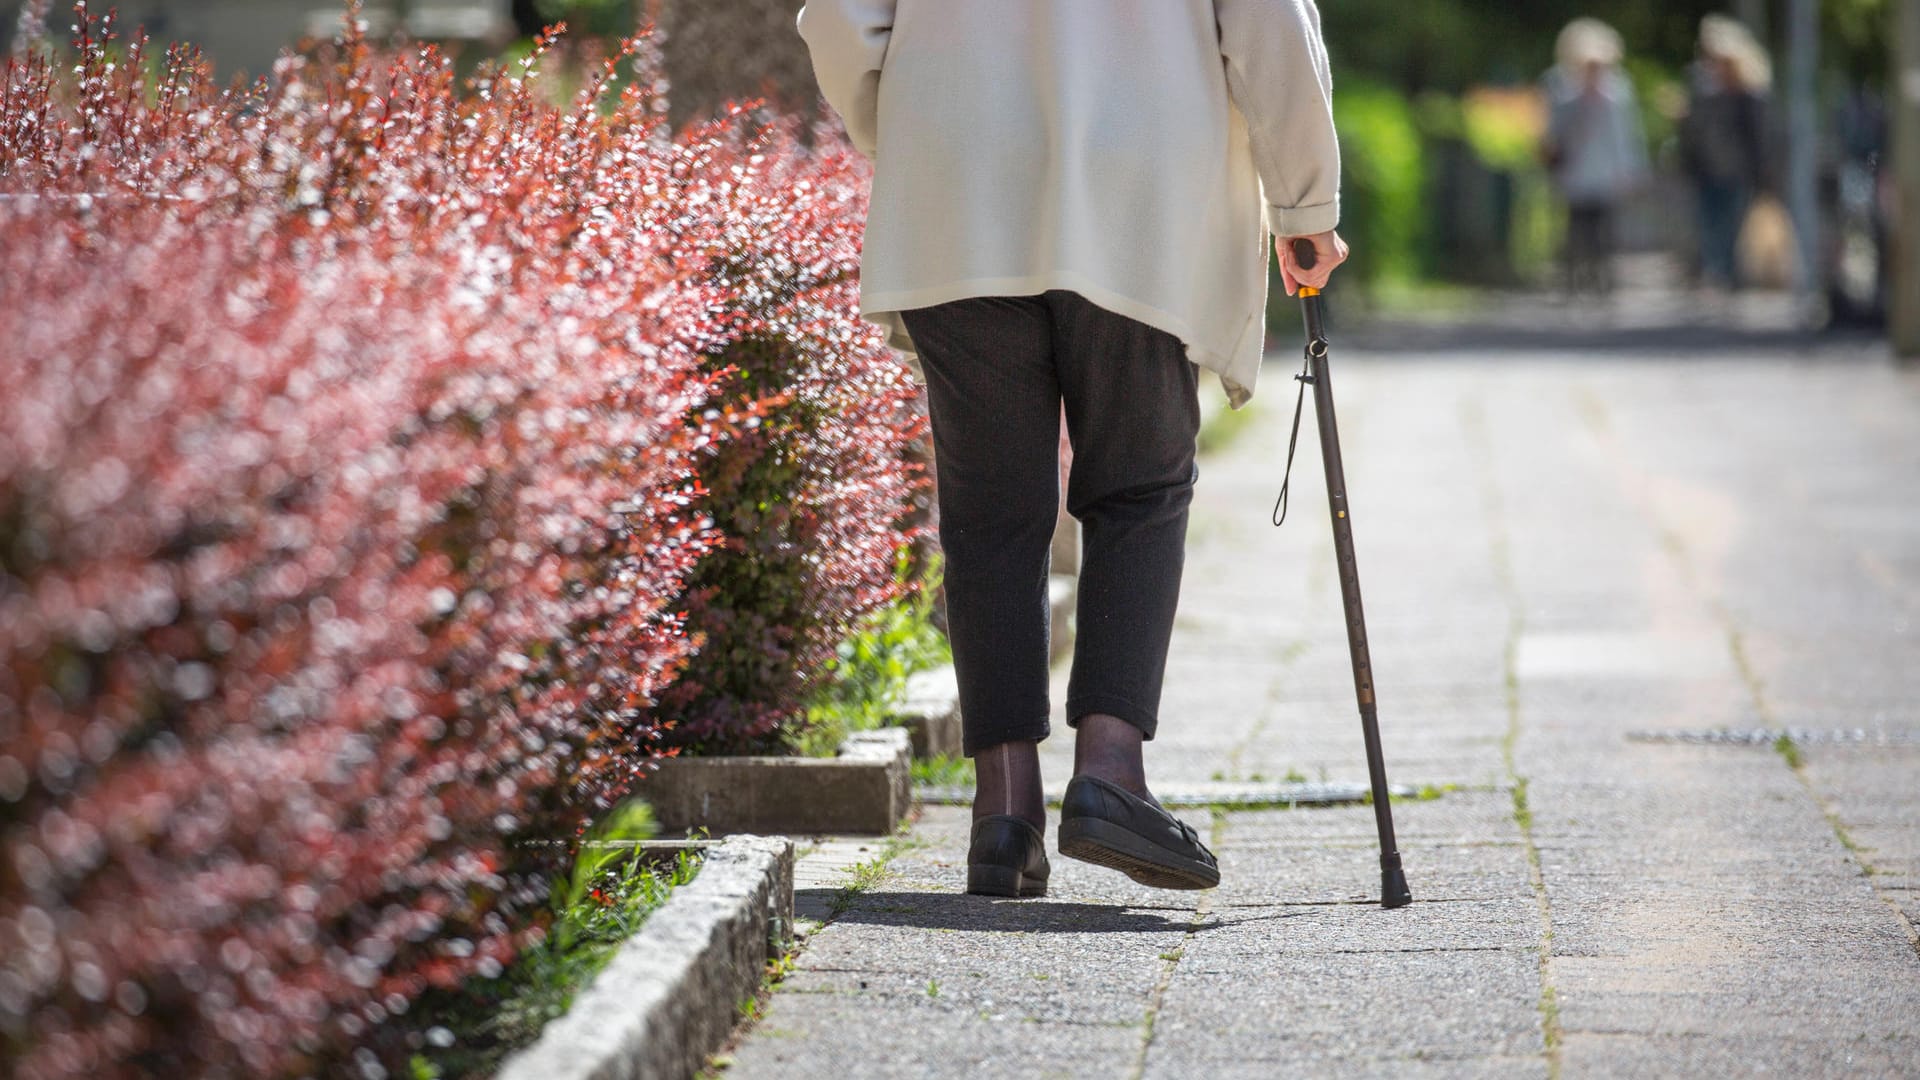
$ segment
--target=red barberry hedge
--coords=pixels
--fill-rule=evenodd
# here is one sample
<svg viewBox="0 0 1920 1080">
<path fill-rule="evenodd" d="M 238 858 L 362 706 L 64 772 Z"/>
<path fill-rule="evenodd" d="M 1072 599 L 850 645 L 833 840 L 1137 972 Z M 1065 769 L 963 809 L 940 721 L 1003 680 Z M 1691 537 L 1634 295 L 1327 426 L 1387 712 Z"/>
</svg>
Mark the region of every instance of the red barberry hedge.
<svg viewBox="0 0 1920 1080">
<path fill-rule="evenodd" d="M 0 100 L 0 784 L 0 1052 L 18 1077 L 247 1075 L 335 1070 L 359 1053 L 394 1064 L 393 1021 L 425 989 L 496 969 L 527 934 L 553 845 L 630 790 L 668 735 L 661 699 L 692 655 L 784 641 L 793 666 L 891 592 L 899 510 L 919 479 L 905 464 L 907 376 L 852 309 L 862 172 L 844 149 L 802 155 L 779 128 L 748 137 L 728 123 L 672 135 L 645 74 L 616 96 L 597 78 L 568 106 L 552 104 L 527 69 L 485 70 L 466 88 L 434 51 L 377 60 L 353 33 L 315 59 L 284 58 L 269 81 L 222 90 L 184 50 L 156 64 L 79 5 L 75 50 L 10 62 Z M 722 588 L 682 595 L 710 548 L 749 554 L 767 525 L 762 501 L 791 508 L 772 533 L 806 551 L 778 612 L 757 612 Z M 747 742 L 791 701 L 742 703 L 731 687 L 789 694 L 804 677 L 711 680 L 675 703 L 721 742 Z M 787 465 L 747 514 L 704 489 L 770 446 Z M 772 368 L 728 362 L 776 353 Z"/>
<path fill-rule="evenodd" d="M 709 450 L 702 472 L 723 537 L 719 547 L 692 572 L 687 626 L 705 642 L 677 683 L 667 688 L 656 714 L 674 728 L 672 742 L 704 752 L 767 752 L 805 721 L 805 706 L 829 672 L 836 648 L 867 614 L 898 598 L 902 585 L 891 573 L 903 543 L 917 531 L 906 523 L 924 486 L 923 467 L 903 464 L 926 427 L 912 379 L 873 326 L 847 316 L 857 308 L 857 248 L 864 217 L 862 185 L 844 180 L 857 168 L 854 155 L 842 144 L 822 159 L 792 153 L 748 155 L 762 162 L 763 181 L 735 188 L 720 219 L 735 225 L 717 276 L 728 294 L 743 301 L 740 335 L 708 360 L 732 371 L 721 392 L 738 403 L 778 399 L 764 423 Z M 879 520 L 901 527 L 876 530 Z"/>
</svg>

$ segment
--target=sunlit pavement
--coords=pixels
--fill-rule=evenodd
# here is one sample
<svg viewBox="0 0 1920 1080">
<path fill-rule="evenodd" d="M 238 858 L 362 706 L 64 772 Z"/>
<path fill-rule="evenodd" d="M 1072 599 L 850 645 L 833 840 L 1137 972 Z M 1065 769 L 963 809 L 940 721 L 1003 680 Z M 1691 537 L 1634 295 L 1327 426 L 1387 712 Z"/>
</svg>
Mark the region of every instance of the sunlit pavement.
<svg viewBox="0 0 1920 1080">
<path fill-rule="evenodd" d="M 1714 338 L 1701 348 L 1663 348 L 1658 333 L 1596 343 L 1357 334 L 1374 348 L 1336 347 L 1333 368 L 1392 780 L 1428 791 L 1395 807 L 1415 905 L 1380 911 L 1370 809 L 1187 811 L 1219 851 L 1224 883 L 1205 895 L 1150 891 L 1102 869 L 1058 859 L 1046 901 L 995 901 L 963 895 L 966 811 L 929 807 L 885 880 L 843 900 L 732 1056 L 731 1076 L 1783 1075 L 1920 1075 L 1920 491 L 1920 376 L 1869 342 Z M 1202 466 L 1162 727 L 1148 759 L 1154 785 L 1365 777 L 1310 416 L 1286 528 L 1269 524 L 1293 401 L 1290 355 L 1276 352 L 1264 374 L 1254 422 Z M 1050 781 L 1066 776 L 1072 748 L 1063 724 L 1045 750 Z"/>
</svg>

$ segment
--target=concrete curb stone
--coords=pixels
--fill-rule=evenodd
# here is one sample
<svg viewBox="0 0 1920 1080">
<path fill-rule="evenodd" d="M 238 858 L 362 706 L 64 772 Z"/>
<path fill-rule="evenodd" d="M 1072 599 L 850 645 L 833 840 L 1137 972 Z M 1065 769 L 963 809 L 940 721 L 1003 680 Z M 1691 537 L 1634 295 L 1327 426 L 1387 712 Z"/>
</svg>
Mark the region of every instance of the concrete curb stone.
<svg viewBox="0 0 1920 1080">
<path fill-rule="evenodd" d="M 836 758 L 750 757 L 674 758 L 663 762 L 642 791 L 664 830 L 670 833 L 703 826 L 712 835 L 747 833 L 800 835 L 823 834 L 889 835 L 911 806 L 910 737 L 904 729 L 890 728 L 851 734 Z"/>
<path fill-rule="evenodd" d="M 911 741 L 913 756 L 918 759 L 929 759 L 942 756 L 958 757 L 962 750 L 962 731 L 956 672 L 950 664 L 917 673 L 908 678 L 902 703 L 892 711 L 891 723 L 907 730 Z"/>
<path fill-rule="evenodd" d="M 786 837 L 733 836 L 709 848 L 698 874 L 674 894 L 619 951 L 597 978 L 578 995 L 569 1013 L 547 1025 L 537 1043 L 510 1058 L 498 1074 L 500 1080 L 673 1080 L 693 1076 L 730 1036 L 738 1003 L 758 991 L 767 959 L 784 952 L 793 928 L 794 849 Z"/>
</svg>

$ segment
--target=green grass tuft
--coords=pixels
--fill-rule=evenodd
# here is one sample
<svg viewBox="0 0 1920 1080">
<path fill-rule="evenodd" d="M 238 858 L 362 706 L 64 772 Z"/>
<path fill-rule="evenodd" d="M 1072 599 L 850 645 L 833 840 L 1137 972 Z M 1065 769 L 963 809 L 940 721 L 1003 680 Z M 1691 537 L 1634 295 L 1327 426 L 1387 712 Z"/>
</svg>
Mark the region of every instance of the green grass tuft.
<svg viewBox="0 0 1920 1080">
<path fill-rule="evenodd" d="M 1802 767 L 1804 760 L 1797 744 L 1789 734 L 1782 733 L 1774 741 L 1773 748 L 1786 762 L 1791 769 L 1798 770 Z"/>
<path fill-rule="evenodd" d="M 412 1009 L 420 1030 L 429 1032 L 430 1047 L 416 1054 L 411 1065 L 414 1080 L 493 1074 L 507 1055 L 535 1041 L 544 1025 L 567 1012 L 576 994 L 610 961 L 621 944 L 636 933 L 649 916 L 666 902 L 674 889 L 692 880 L 699 868 L 700 856 L 691 850 L 678 853 L 669 865 L 645 862 L 635 842 L 653 837 L 654 819 L 644 804 L 633 801 L 616 808 L 590 832 L 569 876 L 554 886 L 550 919 L 544 936 L 529 945 L 495 978 L 472 977 L 458 987 L 429 992 Z"/>
<path fill-rule="evenodd" d="M 941 754 L 929 759 L 915 759 L 911 765 L 912 780 L 917 785 L 947 787 L 971 787 L 976 781 L 975 763 L 972 759 Z"/>
<path fill-rule="evenodd" d="M 1533 821 L 1529 801 L 1527 778 L 1520 777 L 1515 779 L 1512 790 L 1513 818 L 1517 826 L 1524 832 L 1530 832 Z"/>
</svg>

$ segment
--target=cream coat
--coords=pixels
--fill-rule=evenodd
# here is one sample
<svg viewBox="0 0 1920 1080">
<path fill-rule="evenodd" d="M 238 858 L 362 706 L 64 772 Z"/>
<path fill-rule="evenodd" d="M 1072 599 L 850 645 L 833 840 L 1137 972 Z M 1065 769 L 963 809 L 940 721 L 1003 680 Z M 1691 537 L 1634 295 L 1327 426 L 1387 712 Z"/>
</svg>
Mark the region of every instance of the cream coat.
<svg viewBox="0 0 1920 1080">
<path fill-rule="evenodd" d="M 798 19 L 823 92 L 843 120 L 855 147 L 874 160 L 873 190 L 862 259 L 862 314 L 890 329 L 892 344 L 912 354 L 913 345 L 896 313 L 960 298 L 1073 290 L 1100 306 L 1179 336 L 1191 361 L 1218 374 L 1235 408 L 1251 399 L 1263 352 L 1269 235 L 1308 235 L 1332 229 L 1338 221 L 1339 155 L 1331 112 L 1331 77 L 1313 0 L 808 0 Z"/>
</svg>

